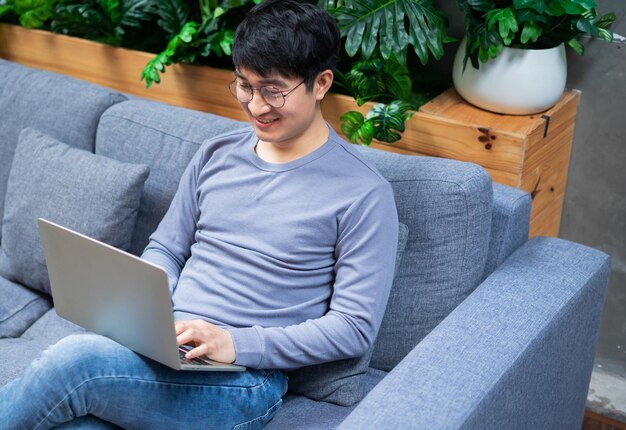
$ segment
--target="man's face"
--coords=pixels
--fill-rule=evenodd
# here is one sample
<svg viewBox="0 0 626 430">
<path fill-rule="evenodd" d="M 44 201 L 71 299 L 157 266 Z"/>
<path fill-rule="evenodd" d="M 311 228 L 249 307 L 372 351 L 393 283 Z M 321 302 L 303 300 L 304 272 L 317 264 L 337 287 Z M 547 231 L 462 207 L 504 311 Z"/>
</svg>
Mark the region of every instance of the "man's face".
<svg viewBox="0 0 626 430">
<path fill-rule="evenodd" d="M 316 126 L 323 122 L 318 103 L 323 97 L 316 82 L 313 92 L 308 92 L 302 79 L 285 77 L 276 73 L 263 77 L 247 69 L 243 68 L 236 71 L 237 80 L 236 84 L 242 89 L 249 91 L 252 87 L 253 97 L 249 102 L 240 102 L 244 111 L 248 116 L 260 141 L 266 142 L 284 148 L 295 147 L 307 141 L 313 134 L 317 133 Z M 267 87 L 276 96 L 274 101 L 265 99 L 261 93 L 261 87 Z M 282 97 L 280 93 L 285 94 L 284 103 L 281 107 L 271 106 L 282 103 Z"/>
</svg>

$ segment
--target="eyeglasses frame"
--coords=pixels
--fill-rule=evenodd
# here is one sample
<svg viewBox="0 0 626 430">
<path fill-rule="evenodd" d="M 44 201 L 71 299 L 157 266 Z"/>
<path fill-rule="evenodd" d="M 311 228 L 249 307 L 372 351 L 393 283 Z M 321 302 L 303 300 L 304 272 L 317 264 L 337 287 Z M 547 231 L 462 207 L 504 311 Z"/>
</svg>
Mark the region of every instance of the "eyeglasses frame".
<svg viewBox="0 0 626 430">
<path fill-rule="evenodd" d="M 237 100 L 242 103 L 250 103 L 253 99 L 256 90 L 258 91 L 265 102 L 271 106 L 275 108 L 282 108 L 286 103 L 286 97 L 294 91 L 303 84 L 307 80 L 302 80 L 301 82 L 291 89 L 283 92 L 279 90 L 275 87 L 278 91 L 283 97 L 283 103 L 279 106 L 275 106 L 269 103 L 262 93 L 262 88 L 272 88 L 271 85 L 260 87 L 250 87 L 251 93 L 249 101 L 242 101 L 237 97 L 236 92 L 238 90 L 233 91 L 233 85 L 237 85 L 237 78 L 229 83 L 228 87 L 231 94 Z"/>
</svg>

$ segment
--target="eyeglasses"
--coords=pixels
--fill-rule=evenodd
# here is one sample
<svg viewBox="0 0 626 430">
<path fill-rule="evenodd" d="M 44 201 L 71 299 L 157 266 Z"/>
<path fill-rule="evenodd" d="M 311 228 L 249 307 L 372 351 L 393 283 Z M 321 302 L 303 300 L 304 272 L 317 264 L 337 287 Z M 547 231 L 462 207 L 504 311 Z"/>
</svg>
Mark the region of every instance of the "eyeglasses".
<svg viewBox="0 0 626 430">
<path fill-rule="evenodd" d="M 267 104 L 276 108 L 284 107 L 286 97 L 290 94 L 306 81 L 303 81 L 290 90 L 285 92 L 271 86 L 266 86 L 258 88 L 251 87 L 248 84 L 240 83 L 235 78 L 229 85 L 229 89 L 232 95 L 241 103 L 248 103 L 252 101 L 255 90 L 259 92 Z"/>
</svg>

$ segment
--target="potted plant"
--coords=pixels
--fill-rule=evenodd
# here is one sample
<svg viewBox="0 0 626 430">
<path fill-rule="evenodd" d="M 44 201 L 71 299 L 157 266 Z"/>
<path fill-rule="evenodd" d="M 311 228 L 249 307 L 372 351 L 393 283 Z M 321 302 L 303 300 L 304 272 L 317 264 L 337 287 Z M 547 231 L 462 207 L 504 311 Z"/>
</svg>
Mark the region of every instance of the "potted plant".
<svg viewBox="0 0 626 430">
<path fill-rule="evenodd" d="M 612 12 L 598 18 L 595 0 L 457 0 L 459 6 L 465 14 L 465 36 L 456 55 L 453 68 L 453 81 L 458 93 L 469 102 L 487 110 L 510 114 L 530 114 L 546 110 L 556 103 L 564 90 L 567 72 L 566 67 L 565 44 L 581 55 L 584 51 L 583 46 L 576 37 L 582 34 L 612 42 L 612 33 L 606 30 L 616 17 Z"/>
</svg>

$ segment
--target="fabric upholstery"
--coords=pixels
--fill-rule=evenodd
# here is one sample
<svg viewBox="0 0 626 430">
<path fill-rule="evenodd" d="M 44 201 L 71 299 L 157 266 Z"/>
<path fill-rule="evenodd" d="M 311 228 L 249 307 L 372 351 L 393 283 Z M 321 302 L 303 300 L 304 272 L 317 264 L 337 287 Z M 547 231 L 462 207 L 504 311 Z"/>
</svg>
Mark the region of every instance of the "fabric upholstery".
<svg viewBox="0 0 626 430">
<path fill-rule="evenodd" d="M 493 183 L 493 189 L 494 193 L 493 212 L 488 256 L 483 275 L 483 279 L 490 275 L 495 269 L 504 262 L 509 255 L 528 240 L 530 213 L 532 201 L 529 194 L 524 191 L 499 184 Z"/>
<path fill-rule="evenodd" d="M 18 337 L 39 318 L 52 306 L 51 302 L 47 296 L 1 277 L 0 278 L 0 338 L 11 338 Z"/>
<path fill-rule="evenodd" d="M 71 334 L 85 332 L 84 329 L 58 316 L 54 309 L 50 309 L 30 327 L 26 331 L 20 338 L 0 339 L 0 356 L 3 364 L 0 368 L 0 386 L 4 385 L 12 380 L 16 377 L 49 346 L 54 344 L 63 338 Z M 3 365 L 9 363 L 11 365 Z"/>
<path fill-rule="evenodd" d="M 317 402 L 303 396 L 299 396 L 292 394 L 287 394 L 284 398 L 283 405 L 277 414 L 273 419 L 265 428 L 265 430 L 326 430 L 336 428 L 354 409 L 355 405 L 347 406 L 341 406 L 325 402 Z M 363 385 L 365 393 L 369 392 L 374 387 L 386 376 L 387 372 L 369 368 L 363 377 Z"/>
<path fill-rule="evenodd" d="M 61 75 L 32 69 L 9 62 L 0 59 L 0 119 L 0 174 L 0 216 L 4 210 L 5 191 L 11 164 L 19 133 L 23 128 L 32 127 L 73 146 L 93 152 L 96 128 L 101 114 L 112 105 L 127 98 L 111 90 Z"/>
<path fill-rule="evenodd" d="M 373 347 L 364 356 L 356 358 L 343 360 L 306 367 L 289 372 L 289 392 L 301 394 L 309 398 L 332 403 L 343 406 L 350 406 L 361 400 L 365 394 L 365 375 L 368 373 Z M 399 230 L 395 272 L 401 263 L 409 232 L 406 224 L 400 223 Z"/>
<path fill-rule="evenodd" d="M 408 226 L 409 237 L 397 278 L 394 283 L 371 361 L 372 367 L 390 371 L 410 350 L 471 293 L 481 280 L 487 257 L 492 216 L 492 182 L 488 174 L 479 166 L 469 163 L 430 157 L 408 156 L 362 148 L 363 152 L 393 186 L 400 221 Z"/>
<path fill-rule="evenodd" d="M 142 189 L 149 172 L 147 166 L 123 163 L 72 147 L 28 127 L 20 135 L 9 178 L 6 197 L 6 205 L 3 222 L 3 239 L 0 245 L 0 274 L 6 278 L 37 290 L 49 293 L 50 287 L 36 219 L 42 217 L 122 249 L 128 249 L 137 214 Z"/>
<path fill-rule="evenodd" d="M 415 428 L 493 429 L 580 428 L 600 323 L 602 306 L 610 269 L 610 260 L 607 255 L 596 250 L 559 239 L 538 237 L 529 241 L 514 253 L 438 326 L 391 372 L 374 388 L 339 429 L 386 428 L 403 428 L 401 423 L 410 423 Z"/>
<path fill-rule="evenodd" d="M 238 128 L 247 127 L 246 123 L 232 120 L 205 113 L 169 106 L 151 101 L 131 100 L 114 106 L 105 112 L 100 121 L 96 139 L 96 153 L 124 162 L 147 164 L 150 168 L 150 176 L 146 182 L 140 208 L 131 248 L 132 253 L 139 255 L 148 242 L 149 235 L 154 231 L 170 204 L 181 176 L 191 158 L 206 139 Z"/>
</svg>

